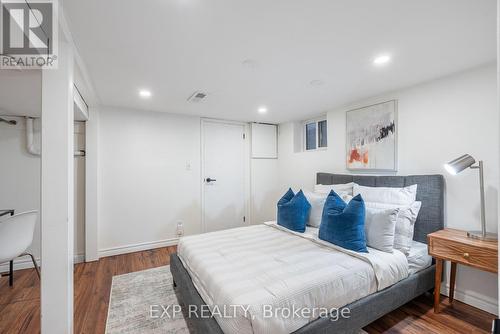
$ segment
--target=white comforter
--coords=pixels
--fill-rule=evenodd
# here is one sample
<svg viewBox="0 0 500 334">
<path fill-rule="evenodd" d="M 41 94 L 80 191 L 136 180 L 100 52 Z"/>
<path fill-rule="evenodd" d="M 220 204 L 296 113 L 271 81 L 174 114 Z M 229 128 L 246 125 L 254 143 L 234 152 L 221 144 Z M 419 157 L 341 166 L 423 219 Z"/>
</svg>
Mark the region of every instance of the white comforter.
<svg viewBox="0 0 500 334">
<path fill-rule="evenodd" d="M 317 230 L 309 228 L 304 234 L 294 233 L 271 222 L 264 224 L 181 238 L 178 245 L 178 255 L 190 275 L 195 286 L 206 304 L 212 307 L 216 306 L 219 311 L 226 305 L 229 310 L 236 310 L 237 315 L 213 314 L 224 333 L 291 333 L 317 318 L 317 314 L 296 317 L 289 317 L 279 312 L 272 317 L 268 317 L 270 308 L 275 311 L 285 308 L 329 309 L 341 307 L 391 285 L 408 276 L 408 262 L 403 253 L 396 251 L 392 254 L 386 253 L 369 248 L 369 253 L 365 254 L 349 251 L 318 239 Z M 236 307 L 240 304 L 246 308 Z M 263 305 L 268 305 L 264 311 Z"/>
</svg>

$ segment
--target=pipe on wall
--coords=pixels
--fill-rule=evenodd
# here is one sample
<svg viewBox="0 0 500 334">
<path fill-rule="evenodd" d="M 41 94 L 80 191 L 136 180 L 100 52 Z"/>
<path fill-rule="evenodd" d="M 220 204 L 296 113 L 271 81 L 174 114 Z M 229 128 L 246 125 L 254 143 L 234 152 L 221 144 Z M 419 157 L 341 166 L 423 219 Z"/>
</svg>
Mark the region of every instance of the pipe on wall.
<svg viewBox="0 0 500 334">
<path fill-rule="evenodd" d="M 13 120 L 7 120 L 1 117 L 0 118 L 0 123 L 5 123 L 11 125 L 16 125 L 17 123 L 17 121 Z"/>
<path fill-rule="evenodd" d="M 26 121 L 26 146 L 28 153 L 33 154 L 31 155 L 39 156 L 41 155 L 40 148 L 35 147 L 34 142 L 34 119 L 30 117 L 25 117 Z"/>
<path fill-rule="evenodd" d="M 34 139 L 34 118 L 30 117 L 25 117 L 26 121 L 26 146 L 28 153 L 29 153 L 35 156 L 39 156 L 41 155 L 40 148 L 36 147 L 35 148 Z M 85 151 L 83 150 L 76 150 L 78 151 L 74 151 L 74 157 L 84 157 L 85 155 Z"/>
</svg>

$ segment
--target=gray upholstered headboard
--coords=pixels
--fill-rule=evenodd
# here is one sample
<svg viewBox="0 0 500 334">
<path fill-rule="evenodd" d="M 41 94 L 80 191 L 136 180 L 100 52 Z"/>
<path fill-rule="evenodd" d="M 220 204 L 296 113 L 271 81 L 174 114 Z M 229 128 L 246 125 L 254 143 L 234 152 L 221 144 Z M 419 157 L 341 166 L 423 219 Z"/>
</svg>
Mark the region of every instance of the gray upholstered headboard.
<svg viewBox="0 0 500 334">
<path fill-rule="evenodd" d="M 379 187 L 402 187 L 417 184 L 417 200 L 422 202 L 422 206 L 419 213 L 415 226 L 414 240 L 421 242 L 427 243 L 427 234 L 444 228 L 444 193 L 445 185 L 443 175 L 423 175 L 401 176 L 382 176 L 360 175 L 348 175 L 324 173 L 317 173 L 316 184 L 338 184 L 354 182 L 364 186 Z"/>
</svg>

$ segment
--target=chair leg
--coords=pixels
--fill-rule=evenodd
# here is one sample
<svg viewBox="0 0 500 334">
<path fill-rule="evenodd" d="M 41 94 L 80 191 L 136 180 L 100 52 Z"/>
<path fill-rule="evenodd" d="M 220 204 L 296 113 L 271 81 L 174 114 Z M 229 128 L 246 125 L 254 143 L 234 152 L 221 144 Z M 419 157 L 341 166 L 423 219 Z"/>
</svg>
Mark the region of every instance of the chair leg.
<svg viewBox="0 0 500 334">
<path fill-rule="evenodd" d="M 13 286 L 13 272 L 14 274 L 13 267 L 13 261 L 12 259 L 9 263 L 9 286 Z"/>
<path fill-rule="evenodd" d="M 41 275 L 40 277 L 40 269 L 38 265 L 35 260 L 33 255 L 28 253 L 28 254 L 30 257 L 32 261 L 38 277 L 40 279 Z"/>
<path fill-rule="evenodd" d="M 30 256 L 30 257 L 32 261 L 36 272 L 39 279 L 40 279 L 40 269 L 37 264 L 33 255 L 29 253 L 24 253 L 20 256 Z"/>
</svg>

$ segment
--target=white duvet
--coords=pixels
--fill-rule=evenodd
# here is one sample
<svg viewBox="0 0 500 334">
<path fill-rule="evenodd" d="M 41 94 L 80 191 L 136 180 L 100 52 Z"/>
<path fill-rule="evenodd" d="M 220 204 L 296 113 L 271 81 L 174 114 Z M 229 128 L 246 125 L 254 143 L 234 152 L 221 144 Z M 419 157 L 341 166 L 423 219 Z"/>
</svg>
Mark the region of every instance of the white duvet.
<svg viewBox="0 0 500 334">
<path fill-rule="evenodd" d="M 177 248 L 178 255 L 191 277 L 194 284 L 206 304 L 217 309 L 236 310 L 236 314 L 214 312 L 214 316 L 224 333 L 291 333 L 319 317 L 315 312 L 299 316 L 287 316 L 286 312 L 278 312 L 284 309 L 302 309 L 339 308 L 400 281 L 408 276 L 408 263 L 404 254 L 398 251 L 391 254 L 369 248 L 369 253 L 365 254 L 349 251 L 318 239 L 316 228 L 308 228 L 306 233 L 294 233 L 271 222 L 264 224 L 209 233 L 181 238 Z M 271 311 L 274 315 L 269 317 Z"/>
</svg>

